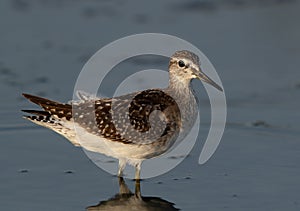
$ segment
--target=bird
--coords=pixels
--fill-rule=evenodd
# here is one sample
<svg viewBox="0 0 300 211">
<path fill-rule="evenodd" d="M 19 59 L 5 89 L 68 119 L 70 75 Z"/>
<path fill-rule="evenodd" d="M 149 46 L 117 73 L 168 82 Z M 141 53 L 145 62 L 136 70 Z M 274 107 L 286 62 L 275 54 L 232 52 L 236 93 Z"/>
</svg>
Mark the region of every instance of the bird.
<svg viewBox="0 0 300 211">
<path fill-rule="evenodd" d="M 174 147 L 178 140 L 182 140 L 190 131 L 197 117 L 198 112 L 197 101 L 191 83 L 192 79 L 198 79 L 211 85 L 221 92 L 223 89 L 201 70 L 199 57 L 193 52 L 186 50 L 181 50 L 176 52 L 169 58 L 169 85 L 165 88 L 157 88 L 149 89 L 110 98 L 102 98 L 93 96 L 83 91 L 77 91 L 78 100 L 74 100 L 68 103 L 62 103 L 34 95 L 23 93 L 24 97 L 41 107 L 43 110 L 21 110 L 30 114 L 22 117 L 44 127 L 48 128 L 63 136 L 70 141 L 73 145 L 81 147 L 89 151 L 100 153 L 119 160 L 117 176 L 122 177 L 126 165 L 129 164 L 135 167 L 135 178 L 137 181 L 141 179 L 141 165 L 144 160 L 153 158 L 161 155 L 169 151 Z"/>
</svg>

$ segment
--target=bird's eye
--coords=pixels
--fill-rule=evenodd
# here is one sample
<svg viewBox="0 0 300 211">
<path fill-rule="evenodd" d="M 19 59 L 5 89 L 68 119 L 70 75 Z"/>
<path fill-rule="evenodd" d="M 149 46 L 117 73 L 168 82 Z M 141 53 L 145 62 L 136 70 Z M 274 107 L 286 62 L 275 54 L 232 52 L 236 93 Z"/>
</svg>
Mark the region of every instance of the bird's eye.
<svg viewBox="0 0 300 211">
<path fill-rule="evenodd" d="M 180 60 L 178 63 L 179 67 L 184 67 L 185 65 L 184 61 Z"/>
</svg>

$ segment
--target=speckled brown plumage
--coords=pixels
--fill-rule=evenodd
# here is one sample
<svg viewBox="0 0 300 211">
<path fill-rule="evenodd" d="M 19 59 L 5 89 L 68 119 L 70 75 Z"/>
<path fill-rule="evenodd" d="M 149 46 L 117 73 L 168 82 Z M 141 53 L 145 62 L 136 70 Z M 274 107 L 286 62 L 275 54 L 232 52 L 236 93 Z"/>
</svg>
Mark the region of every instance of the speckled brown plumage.
<svg viewBox="0 0 300 211">
<path fill-rule="evenodd" d="M 79 103 L 73 105 L 60 103 L 43 98 L 27 94 L 23 94 L 26 98 L 42 107 L 45 111 L 31 110 L 24 110 L 22 111 L 36 115 L 37 116 L 26 116 L 31 120 L 48 122 L 49 123 L 55 124 L 54 118 L 64 118 L 68 121 L 73 120 L 83 127 L 89 132 L 109 139 L 127 144 L 148 144 L 153 142 L 164 136 L 172 136 L 178 131 L 180 124 L 180 111 L 174 99 L 162 91 L 156 89 L 152 89 L 137 93 L 109 99 L 90 100 Z M 153 114 L 153 111 L 159 111 L 164 114 L 151 126 L 155 128 L 151 130 L 152 134 L 146 134 L 151 129 L 150 114 Z M 129 123 L 133 127 L 128 127 L 127 123 Z M 128 118 L 128 122 L 123 120 Z M 165 142 L 165 138 L 160 140 Z M 112 113 L 114 113 L 114 119 L 112 114 Z M 151 140 L 151 138 L 156 137 Z"/>
</svg>

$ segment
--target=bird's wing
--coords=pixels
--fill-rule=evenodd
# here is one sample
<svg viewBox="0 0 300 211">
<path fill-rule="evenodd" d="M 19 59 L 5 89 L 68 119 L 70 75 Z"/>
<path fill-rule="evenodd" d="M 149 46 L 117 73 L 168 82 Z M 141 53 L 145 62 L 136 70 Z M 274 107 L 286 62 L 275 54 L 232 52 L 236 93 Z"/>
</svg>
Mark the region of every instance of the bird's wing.
<svg viewBox="0 0 300 211">
<path fill-rule="evenodd" d="M 124 143 L 143 144 L 151 143 L 164 136 L 173 134 L 178 131 L 180 119 L 180 113 L 177 105 L 173 98 L 160 90 L 154 89 L 122 96 L 121 97 L 85 101 L 79 104 L 73 105 L 73 115 L 75 122 L 76 122 L 90 132 L 104 137 L 114 141 L 120 141 Z"/>
<path fill-rule="evenodd" d="M 154 142 L 162 137 L 171 136 L 178 132 L 180 125 L 180 111 L 174 99 L 160 90 L 153 89 L 130 94 L 114 98 L 96 99 L 87 98 L 83 100 L 70 104 L 66 104 L 54 101 L 44 98 L 27 94 L 22 95 L 45 110 L 44 111 L 34 110 L 22 110 L 28 113 L 34 114 L 38 117 L 42 117 L 60 119 L 64 119 L 67 121 L 73 120 L 89 132 L 109 139 L 113 141 L 118 141 L 129 144 L 146 144 Z"/>
</svg>

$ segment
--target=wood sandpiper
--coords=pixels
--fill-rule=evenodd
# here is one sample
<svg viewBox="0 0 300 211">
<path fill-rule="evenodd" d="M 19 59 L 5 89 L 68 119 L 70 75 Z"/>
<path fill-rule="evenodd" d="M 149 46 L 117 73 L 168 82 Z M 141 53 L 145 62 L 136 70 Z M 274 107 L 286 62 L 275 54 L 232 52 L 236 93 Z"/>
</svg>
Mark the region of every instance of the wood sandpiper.
<svg viewBox="0 0 300 211">
<path fill-rule="evenodd" d="M 128 164 L 132 165 L 136 168 L 135 177 L 136 181 L 140 179 L 140 174 L 141 164 L 143 160 L 152 158 L 161 155 L 171 148 L 179 137 L 183 137 L 188 133 L 195 121 L 197 116 L 197 104 L 190 83 L 192 79 L 199 79 L 213 86 L 222 92 L 222 88 L 218 85 L 205 74 L 200 69 L 199 57 L 190 51 L 184 50 L 175 52 L 171 57 L 169 64 L 169 86 L 164 89 L 150 89 L 121 96 L 112 98 L 94 98 L 82 92 L 78 94 L 80 100 L 65 104 L 27 94 L 23 94 L 24 97 L 43 108 L 43 110 L 22 110 L 33 115 L 23 117 L 37 124 L 48 128 L 62 135 L 76 146 L 80 146 L 90 151 L 104 154 L 118 159 L 119 163 L 118 176 L 122 177 L 124 168 Z M 156 111 L 157 115 L 150 116 Z"/>
</svg>

